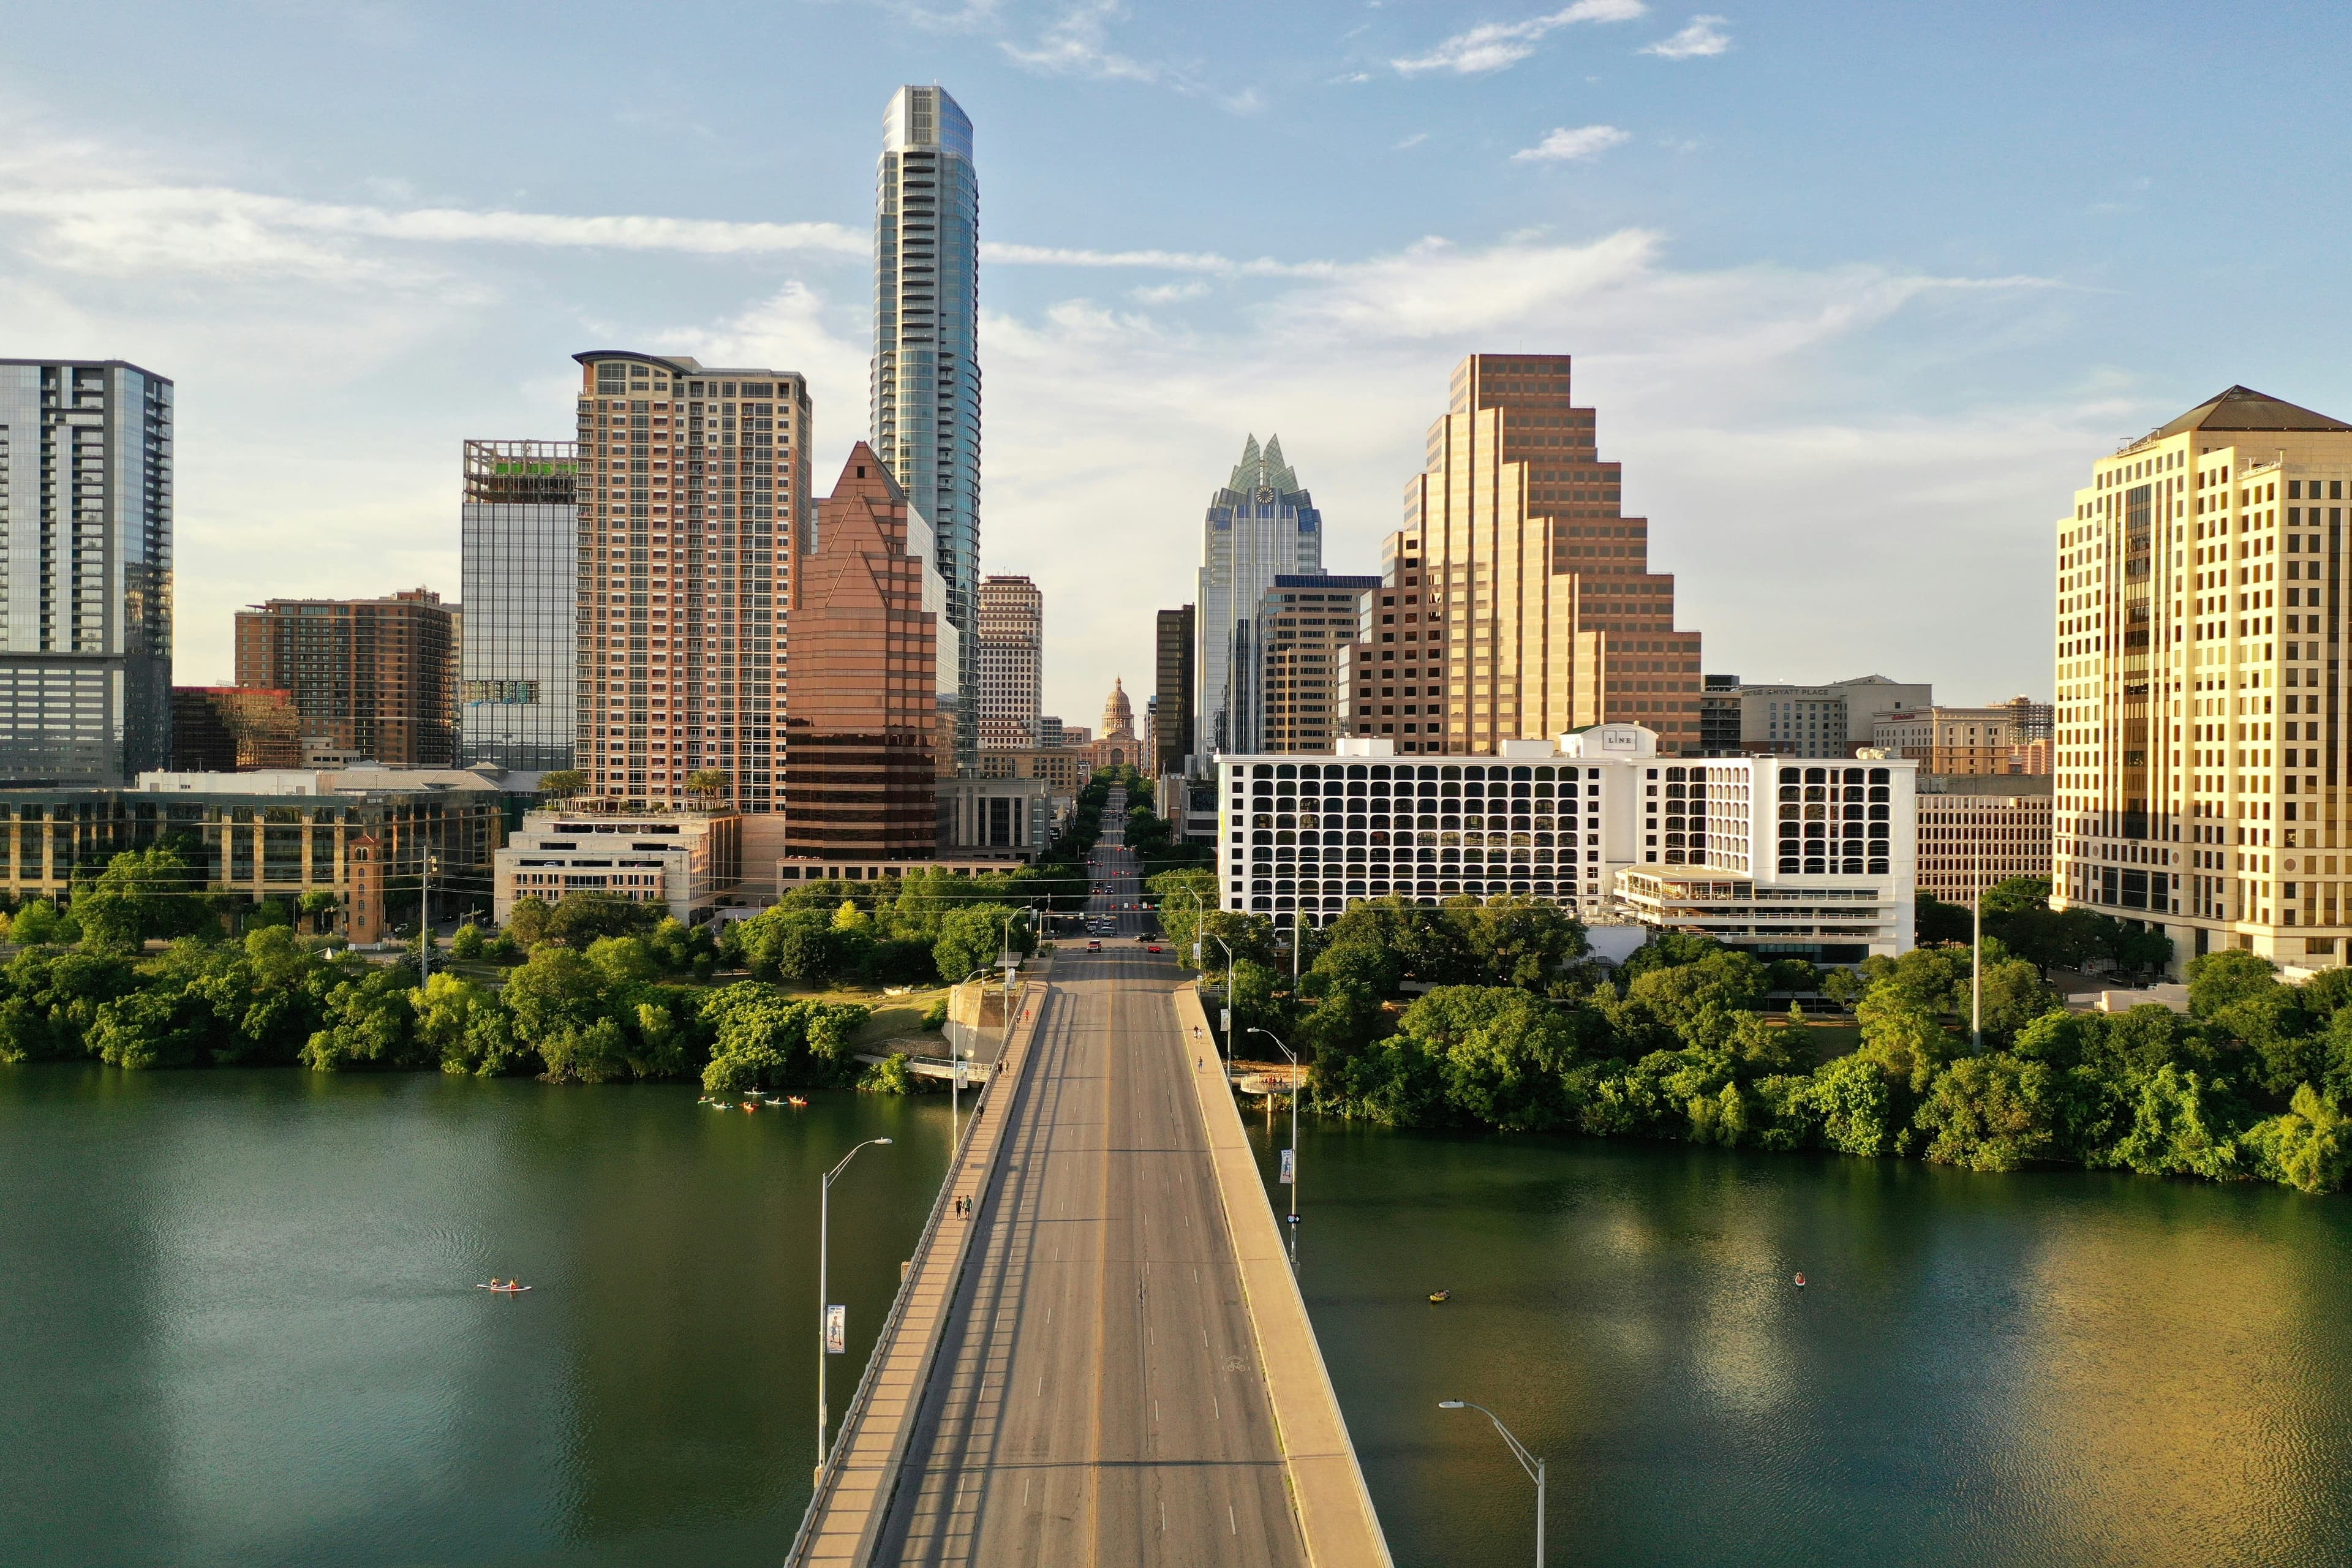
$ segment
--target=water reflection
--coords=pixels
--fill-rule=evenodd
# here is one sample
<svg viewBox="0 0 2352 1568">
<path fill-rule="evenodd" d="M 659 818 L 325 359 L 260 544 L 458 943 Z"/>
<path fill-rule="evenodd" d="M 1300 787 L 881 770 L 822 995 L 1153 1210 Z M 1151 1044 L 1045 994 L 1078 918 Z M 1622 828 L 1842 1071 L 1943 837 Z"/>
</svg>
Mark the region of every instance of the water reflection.
<svg viewBox="0 0 2352 1568">
<path fill-rule="evenodd" d="M 1490 1404 L 1551 1465 L 1554 1554 L 1590 1563 L 2200 1564 L 2342 1561 L 2352 1543 L 2352 1208 L 2269 1188 L 2194 1186 L 2072 1171 L 1987 1177 L 1915 1165 L 1558 1141 L 1453 1138 L 1323 1125 L 1303 1134 L 1302 1163 L 1315 1173 L 1299 1275 L 1397 1561 L 1471 1565 L 1525 1562 L 1532 1506 L 1527 1484 L 1488 1433 L 1447 1425 L 1434 1401 L 1457 1396 Z M 1441 1284 L 1454 1292 L 1444 1307 L 1422 1300 Z"/>
</svg>

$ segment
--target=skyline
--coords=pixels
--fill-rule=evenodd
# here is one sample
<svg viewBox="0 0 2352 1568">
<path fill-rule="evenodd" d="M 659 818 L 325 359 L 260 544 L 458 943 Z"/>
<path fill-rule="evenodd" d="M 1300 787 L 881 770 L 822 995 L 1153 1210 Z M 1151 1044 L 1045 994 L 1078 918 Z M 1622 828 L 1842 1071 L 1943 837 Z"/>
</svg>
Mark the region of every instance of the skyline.
<svg viewBox="0 0 2352 1568">
<path fill-rule="evenodd" d="M 2325 272 L 2342 223 L 2305 194 L 2327 188 L 2322 68 L 2347 28 L 2336 13 L 2288 6 L 2241 26 L 2217 58 L 2186 7 L 1826 13 L 1810 24 L 1592 0 L 1572 6 L 1376 6 L 1254 19 L 1247 61 L 1223 52 L 1238 7 L 1156 17 L 1093 7 L 806 5 L 730 24 L 747 47 L 675 68 L 639 63 L 649 29 L 604 10 L 468 22 L 433 7 L 365 6 L 197 20 L 156 8 L 28 18 L 1 70 L 15 151 L 0 160 L 0 331 L 17 355 L 127 358 L 180 388 L 177 681 L 226 679 L 233 610 L 265 596 L 456 589 L 462 441 L 564 437 L 575 352 L 622 347 L 806 373 L 820 468 L 865 433 L 876 114 L 896 85 L 937 77 L 971 113 L 989 176 L 981 350 L 992 374 L 984 573 L 1028 573 L 1046 595 L 1045 711 L 1087 715 L 1118 676 L 1149 684 L 1151 612 L 1187 601 L 1200 513 L 1248 430 L 1279 429 L 1328 519 L 1328 570 L 1373 571 L 1454 361 L 1467 352 L 1567 353 L 1684 608 L 1712 671 L 1811 682 L 1879 671 L 1966 703 L 2050 690 L 2048 537 L 2086 462 L 2234 383 L 2343 416 L 2352 389 L 2323 351 L 2338 306 L 2314 297 L 2292 342 L 2147 325 Z M 2229 85 L 2225 65 L 2276 41 L 2259 95 Z M 1116 574 L 1081 565 L 1108 518 L 1124 530 Z M 72 108 L 103 88 L 120 106 L 100 133 Z"/>
</svg>

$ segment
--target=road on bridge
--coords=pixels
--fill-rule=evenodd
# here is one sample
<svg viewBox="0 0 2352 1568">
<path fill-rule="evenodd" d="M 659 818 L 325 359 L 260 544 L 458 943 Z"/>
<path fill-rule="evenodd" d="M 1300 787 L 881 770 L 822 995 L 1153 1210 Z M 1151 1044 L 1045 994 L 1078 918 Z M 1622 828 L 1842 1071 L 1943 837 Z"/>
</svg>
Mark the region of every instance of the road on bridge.
<svg viewBox="0 0 2352 1568">
<path fill-rule="evenodd" d="M 1122 785 L 1108 791 L 1097 843 L 1088 857 L 1089 896 L 1086 914 L 1090 931 L 1097 921 L 1108 921 L 1111 933 L 1122 937 L 1140 937 L 1150 926 L 1141 907 L 1145 898 L 1139 856 L 1123 843 L 1128 794 Z"/>
<path fill-rule="evenodd" d="M 875 1561 L 918 1564 L 1303 1564 L 1306 1559 L 1190 1073 L 1219 1070 L 1213 1046 L 1181 1038 L 1171 994 L 1181 981 L 1172 961 L 1131 945 L 1089 955 L 1065 945 L 1039 1005 L 1038 1032 L 1016 1105 L 993 1111 L 1014 1117 L 1000 1183 L 972 1222 L 982 1227 L 942 1342 L 940 1369 L 919 1409 L 907 1463 Z"/>
</svg>

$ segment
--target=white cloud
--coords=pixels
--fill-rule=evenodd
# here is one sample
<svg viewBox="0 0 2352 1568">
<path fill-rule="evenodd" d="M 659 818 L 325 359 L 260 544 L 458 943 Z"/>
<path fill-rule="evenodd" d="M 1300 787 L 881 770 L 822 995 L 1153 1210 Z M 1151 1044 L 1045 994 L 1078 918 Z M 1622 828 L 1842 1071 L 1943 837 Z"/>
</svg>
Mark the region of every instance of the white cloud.
<svg viewBox="0 0 2352 1568">
<path fill-rule="evenodd" d="M 1154 84 L 1165 74 L 1160 67 L 1138 61 L 1108 47 L 1108 23 L 1125 13 L 1120 0 L 1088 0 L 1067 8 L 1041 33 L 1035 45 L 1024 47 L 1007 39 L 998 47 L 1017 64 L 1044 74 L 1081 76 L 1101 79 L 1126 79 Z"/>
<path fill-rule="evenodd" d="M 1144 304 L 1152 305 L 1170 304 L 1202 297 L 1210 292 L 1212 287 L 1202 279 L 1193 279 L 1187 282 L 1139 287 L 1129 290 L 1130 297 Z"/>
<path fill-rule="evenodd" d="M 1587 161 L 1603 152 L 1631 140 L 1631 133 L 1612 125 L 1596 124 L 1573 129 L 1555 128 L 1538 144 L 1512 153 L 1512 160 L 1525 162 Z"/>
<path fill-rule="evenodd" d="M 1429 132 L 1420 132 L 1412 134 L 1394 143 L 1392 150 L 1403 151 L 1417 146 L 1428 140 Z"/>
<path fill-rule="evenodd" d="M 1727 18 L 1713 15 L 1701 15 L 1693 17 L 1690 23 L 1674 35 L 1645 47 L 1641 52 L 1672 60 L 1717 56 L 1728 51 L 1732 40 L 1723 29 Z"/>
<path fill-rule="evenodd" d="M 1397 72 L 1408 76 L 1437 71 L 1476 75 L 1508 68 L 1534 53 L 1537 42 L 1555 30 L 1576 23 L 1631 21 L 1647 14 L 1642 0 L 1577 0 L 1560 10 L 1517 23 L 1484 23 L 1445 39 L 1426 54 L 1391 61 Z"/>
</svg>

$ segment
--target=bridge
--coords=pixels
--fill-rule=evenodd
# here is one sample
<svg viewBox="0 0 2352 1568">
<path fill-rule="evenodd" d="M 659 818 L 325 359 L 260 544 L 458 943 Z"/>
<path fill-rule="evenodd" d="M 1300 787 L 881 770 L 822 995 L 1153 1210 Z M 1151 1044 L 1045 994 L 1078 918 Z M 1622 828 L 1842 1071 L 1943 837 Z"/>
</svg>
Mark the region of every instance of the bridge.
<svg viewBox="0 0 2352 1568">
<path fill-rule="evenodd" d="M 1388 1568 L 1390 1558 L 1197 996 L 1172 963 L 1130 939 L 1095 955 L 1063 947 L 1049 979 L 1023 987 L 1002 1061 L 832 1450 L 790 1559 L 800 1564 L 1134 1564 L 1215 1561 L 1333 1568 Z M 1116 811 L 1108 810 L 1096 885 L 1124 889 Z M 953 1215 L 956 1195 L 976 1200 L 969 1219 Z"/>
</svg>

